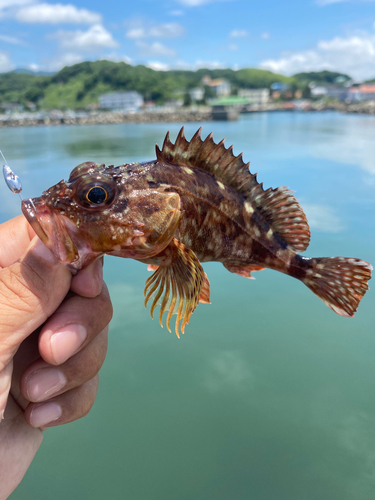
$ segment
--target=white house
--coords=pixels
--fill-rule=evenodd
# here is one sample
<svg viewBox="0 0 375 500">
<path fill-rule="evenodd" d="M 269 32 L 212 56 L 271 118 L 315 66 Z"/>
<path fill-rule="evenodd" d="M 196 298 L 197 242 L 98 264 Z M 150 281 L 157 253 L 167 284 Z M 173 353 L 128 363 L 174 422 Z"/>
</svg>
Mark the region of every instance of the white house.
<svg viewBox="0 0 375 500">
<path fill-rule="evenodd" d="M 100 96 L 99 99 L 100 108 L 105 109 L 119 110 L 131 112 L 137 112 L 142 105 L 143 107 L 144 101 L 142 95 L 135 91 L 128 91 L 124 92 L 108 93 Z"/>
<path fill-rule="evenodd" d="M 314 97 L 321 97 L 326 96 L 328 91 L 326 87 L 322 86 L 315 86 L 309 85 L 309 86 L 311 90 L 311 95 Z"/>
<path fill-rule="evenodd" d="M 241 97 L 248 99 L 252 104 L 265 105 L 268 101 L 270 96 L 270 92 L 269 89 L 265 88 L 260 88 L 258 89 L 239 89 L 238 92 L 238 96 Z"/>
<path fill-rule="evenodd" d="M 204 95 L 204 88 L 200 87 L 196 87 L 189 90 L 189 94 L 192 101 L 200 101 L 203 99 Z"/>
<path fill-rule="evenodd" d="M 231 88 L 230 84 L 227 80 L 223 79 L 218 79 L 212 80 L 210 76 L 208 75 L 207 75 L 202 78 L 202 83 L 205 85 L 209 86 L 215 93 L 216 97 L 225 97 L 230 95 L 231 93 Z"/>
</svg>

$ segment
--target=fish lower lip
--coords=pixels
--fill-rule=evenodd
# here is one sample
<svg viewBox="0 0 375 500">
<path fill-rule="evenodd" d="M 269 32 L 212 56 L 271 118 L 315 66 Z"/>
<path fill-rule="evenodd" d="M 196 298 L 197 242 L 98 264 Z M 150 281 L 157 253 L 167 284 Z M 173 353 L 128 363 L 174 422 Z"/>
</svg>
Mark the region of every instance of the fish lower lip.
<svg viewBox="0 0 375 500">
<path fill-rule="evenodd" d="M 46 244 L 49 238 L 41 226 L 37 218 L 36 210 L 33 201 L 30 199 L 26 199 L 22 201 L 21 207 L 23 214 L 29 223 L 32 227 L 36 234 L 41 240 L 42 242 Z"/>
</svg>

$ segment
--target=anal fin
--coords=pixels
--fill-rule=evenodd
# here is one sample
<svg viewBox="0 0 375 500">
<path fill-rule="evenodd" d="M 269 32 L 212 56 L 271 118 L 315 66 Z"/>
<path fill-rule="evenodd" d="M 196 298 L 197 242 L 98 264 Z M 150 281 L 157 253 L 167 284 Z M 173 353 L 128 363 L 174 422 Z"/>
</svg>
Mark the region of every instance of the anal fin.
<svg viewBox="0 0 375 500">
<path fill-rule="evenodd" d="M 251 274 L 251 272 L 256 271 L 260 271 L 266 268 L 252 264 L 246 265 L 224 263 L 224 267 L 229 271 L 233 273 L 235 273 L 243 277 L 250 279 L 255 279 Z"/>
<path fill-rule="evenodd" d="M 166 324 L 169 331 L 171 318 L 174 313 L 177 313 L 175 328 L 176 335 L 179 336 L 180 323 L 182 319 L 181 332 L 184 333 L 185 326 L 189 322 L 191 315 L 200 301 L 209 303 L 209 282 L 198 259 L 192 250 L 188 248 L 176 239 L 173 239 L 166 249 L 160 254 L 158 254 L 158 258 L 162 257 L 164 261 L 157 268 L 150 278 L 147 279 L 144 292 L 145 296 L 145 308 L 150 299 L 153 298 L 151 309 L 151 318 L 156 307 L 160 303 L 159 321 L 162 327 L 162 317 L 164 312 L 168 311 Z"/>
</svg>

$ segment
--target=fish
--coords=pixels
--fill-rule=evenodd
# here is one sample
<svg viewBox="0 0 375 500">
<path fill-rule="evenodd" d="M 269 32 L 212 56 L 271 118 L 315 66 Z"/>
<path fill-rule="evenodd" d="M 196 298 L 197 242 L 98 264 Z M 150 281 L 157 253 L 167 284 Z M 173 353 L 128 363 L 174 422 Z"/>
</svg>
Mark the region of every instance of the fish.
<svg viewBox="0 0 375 500">
<path fill-rule="evenodd" d="M 210 304 L 210 283 L 201 263 L 213 261 L 222 263 L 229 272 L 251 279 L 253 273 L 268 268 L 288 275 L 301 281 L 330 308 L 340 316 L 352 317 L 368 288 L 372 267 L 368 262 L 356 258 L 334 257 L 311 258 L 299 255 L 308 248 L 311 234 L 305 214 L 293 193 L 285 186 L 265 189 L 243 160 L 242 154 L 234 155 L 233 146 L 226 148 L 223 140 L 215 144 L 212 133 L 202 140 L 200 128 L 190 140 L 186 140 L 183 127 L 173 144 L 167 132 L 162 148 L 156 145 L 156 160 L 109 166 L 89 161 L 74 167 L 67 182 L 63 180 L 42 193 L 40 197 L 22 201 L 22 212 L 38 236 L 61 263 L 67 265 L 73 274 L 104 254 L 133 259 L 145 263 L 153 274 L 147 279 L 145 287 L 145 307 L 151 299 L 151 318 L 156 307 L 160 304 L 159 321 L 163 327 L 163 314 L 167 312 L 166 326 L 170 332 L 171 317 L 176 314 L 175 331 L 178 337 L 183 333 L 198 303 Z"/>
</svg>

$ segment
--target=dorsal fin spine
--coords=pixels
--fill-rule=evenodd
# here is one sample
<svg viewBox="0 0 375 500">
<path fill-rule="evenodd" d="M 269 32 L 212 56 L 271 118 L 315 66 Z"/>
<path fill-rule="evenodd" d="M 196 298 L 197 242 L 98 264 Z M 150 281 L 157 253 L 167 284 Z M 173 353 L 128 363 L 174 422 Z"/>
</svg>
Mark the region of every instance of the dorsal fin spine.
<svg viewBox="0 0 375 500">
<path fill-rule="evenodd" d="M 164 141 L 162 149 L 163 150 L 168 146 L 166 145 L 170 142 L 169 135 L 169 131 L 168 131 L 164 140 Z"/>
<path fill-rule="evenodd" d="M 216 144 L 211 133 L 202 141 L 201 136 L 201 128 L 196 132 L 191 140 L 187 141 L 184 135 L 184 128 L 182 128 L 177 136 L 175 144 L 171 143 L 168 132 L 165 138 L 162 150 L 156 147 L 156 153 L 158 161 L 187 166 L 191 168 L 200 168 L 216 176 L 218 180 L 235 190 L 241 195 L 246 203 L 250 203 L 254 208 L 259 210 L 272 229 L 276 233 L 295 251 L 304 251 L 309 243 L 310 233 L 306 218 L 298 202 L 291 192 L 285 187 L 263 189 L 263 183 L 258 183 L 256 174 L 251 174 L 249 170 L 249 163 L 245 164 L 241 153 L 236 157 L 233 153 L 233 146 L 226 148 L 223 140 Z"/>
</svg>

